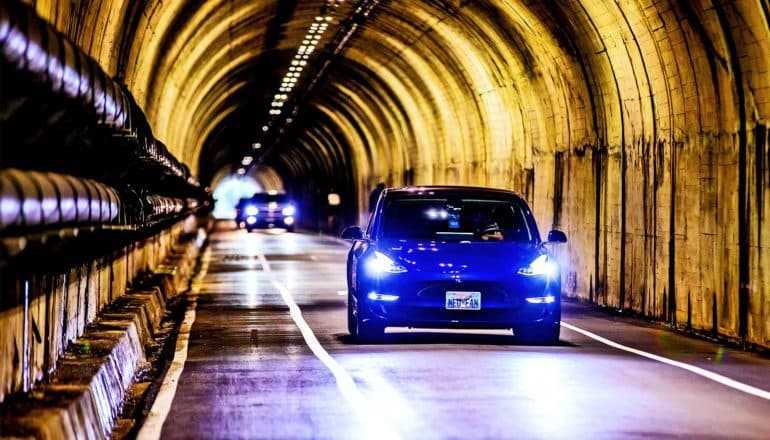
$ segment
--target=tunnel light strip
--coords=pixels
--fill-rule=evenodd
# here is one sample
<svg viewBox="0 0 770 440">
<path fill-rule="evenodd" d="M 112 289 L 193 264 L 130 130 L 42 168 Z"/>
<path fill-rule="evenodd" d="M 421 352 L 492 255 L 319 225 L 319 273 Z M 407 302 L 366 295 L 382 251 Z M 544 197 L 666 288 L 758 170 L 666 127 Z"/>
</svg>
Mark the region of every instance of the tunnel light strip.
<svg viewBox="0 0 770 440">
<path fill-rule="evenodd" d="M 770 400 L 770 392 L 761 389 L 735 380 L 708 370 L 685 363 L 626 346 L 610 340 L 589 331 L 580 328 L 562 321 L 561 326 L 595 340 L 611 347 L 638 355 L 653 360 L 688 371 L 734 389 L 766 400 Z"/>
<path fill-rule="evenodd" d="M 334 11 L 342 4 L 344 0 L 326 0 L 325 4 L 321 9 L 318 16 L 316 16 L 306 31 L 291 63 L 283 77 L 278 92 L 274 96 L 268 111 L 268 120 L 272 120 L 279 117 L 285 112 L 281 109 L 289 99 L 290 94 L 297 84 L 305 67 L 308 63 L 310 56 L 321 42 L 322 36 L 327 30 L 331 21 L 333 21 Z M 267 133 L 272 124 L 268 123 L 262 127 L 263 132 Z M 243 165 L 247 167 L 253 162 L 249 161 L 249 163 Z M 245 156 L 242 161 L 247 161 Z M 294 112 L 296 115 L 296 108 Z"/>
<path fill-rule="evenodd" d="M 334 377 L 338 388 L 344 397 L 364 421 L 369 435 L 366 437 L 389 439 L 396 439 L 400 437 L 384 423 L 358 388 L 353 378 L 323 347 L 310 327 L 304 319 L 301 310 L 293 298 L 288 288 L 275 277 L 264 254 L 260 254 L 259 259 L 265 273 L 269 276 L 271 283 L 279 292 L 283 300 L 289 308 L 290 315 L 299 329 L 306 343 L 316 357 L 330 370 Z"/>
<path fill-rule="evenodd" d="M 162 429 L 169 412 L 176 393 L 177 387 L 187 359 L 190 333 L 196 318 L 196 301 L 191 301 L 185 313 L 185 317 L 178 333 L 174 358 L 166 373 L 154 403 L 137 436 L 138 440 L 155 440 L 160 438 Z M 192 284 L 189 298 L 195 298 L 200 291 L 202 281 L 208 270 L 211 252 L 209 247 L 204 253 L 201 259 L 201 267 L 199 272 Z"/>
</svg>

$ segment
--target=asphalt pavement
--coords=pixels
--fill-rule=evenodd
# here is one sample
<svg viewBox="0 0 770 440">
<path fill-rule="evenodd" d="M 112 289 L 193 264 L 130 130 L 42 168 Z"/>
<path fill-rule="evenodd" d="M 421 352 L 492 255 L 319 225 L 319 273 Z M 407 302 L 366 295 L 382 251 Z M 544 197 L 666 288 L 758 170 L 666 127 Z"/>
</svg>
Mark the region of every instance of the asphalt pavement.
<svg viewBox="0 0 770 440">
<path fill-rule="evenodd" d="M 389 329 L 383 344 L 356 344 L 346 331 L 345 260 L 348 246 L 336 239 L 316 235 L 273 231 L 216 231 L 205 256 L 204 272 L 193 290 L 194 320 L 177 345 L 178 380 L 170 373 L 158 399 L 167 403 L 168 411 L 157 401 L 148 422 L 159 430 L 143 430 L 140 436 L 170 438 L 584 438 L 770 438 L 770 401 L 760 393 L 770 391 L 770 359 L 711 342 L 682 335 L 644 321 L 612 316 L 584 304 L 564 302 L 561 340 L 557 346 L 518 346 L 507 331 L 444 331 Z"/>
</svg>

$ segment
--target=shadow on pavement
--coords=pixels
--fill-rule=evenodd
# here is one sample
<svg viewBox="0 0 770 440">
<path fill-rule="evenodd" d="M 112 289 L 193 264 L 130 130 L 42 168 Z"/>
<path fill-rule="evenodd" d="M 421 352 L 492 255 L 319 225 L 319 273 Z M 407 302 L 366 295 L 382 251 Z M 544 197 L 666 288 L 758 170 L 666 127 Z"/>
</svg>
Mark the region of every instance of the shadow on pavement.
<svg viewBox="0 0 770 440">
<path fill-rule="evenodd" d="M 347 345 L 387 345 L 410 344 L 424 345 L 435 344 L 491 345 L 506 346 L 549 347 L 546 345 L 528 344 L 516 340 L 513 335 L 485 334 L 439 333 L 441 332 L 415 332 L 411 333 L 386 333 L 381 340 L 374 342 L 358 342 L 349 334 L 337 334 L 336 339 L 341 343 Z M 578 345 L 562 340 L 552 347 L 578 347 Z"/>
</svg>

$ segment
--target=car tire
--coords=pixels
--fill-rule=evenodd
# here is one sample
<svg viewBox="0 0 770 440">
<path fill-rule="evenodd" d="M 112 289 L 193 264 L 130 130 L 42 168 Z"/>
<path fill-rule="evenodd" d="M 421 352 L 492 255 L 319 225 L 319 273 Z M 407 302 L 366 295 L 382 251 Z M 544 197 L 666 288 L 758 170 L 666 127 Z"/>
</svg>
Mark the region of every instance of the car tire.
<svg viewBox="0 0 770 440">
<path fill-rule="evenodd" d="M 364 320 L 362 317 L 363 314 L 359 302 L 357 313 L 354 313 L 353 300 L 353 296 L 349 291 L 348 298 L 348 331 L 355 341 L 361 343 L 370 342 L 381 342 L 384 336 L 385 326 L 378 322 L 372 319 Z"/>
<path fill-rule="evenodd" d="M 545 324 L 537 324 L 525 325 L 514 327 L 513 332 L 517 342 L 529 345 L 555 345 L 559 342 L 560 330 L 560 325 L 557 323 L 549 323 Z"/>
<path fill-rule="evenodd" d="M 290 233 L 294 232 L 294 227 L 288 227 L 287 226 L 286 231 Z"/>
</svg>

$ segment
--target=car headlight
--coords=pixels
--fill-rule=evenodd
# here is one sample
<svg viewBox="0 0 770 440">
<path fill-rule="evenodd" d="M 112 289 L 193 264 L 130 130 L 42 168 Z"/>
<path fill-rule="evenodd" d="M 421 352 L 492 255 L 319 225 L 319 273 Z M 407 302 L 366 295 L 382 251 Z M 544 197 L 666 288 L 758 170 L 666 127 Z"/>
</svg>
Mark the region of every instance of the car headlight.
<svg viewBox="0 0 770 440">
<path fill-rule="evenodd" d="M 294 206 L 288 206 L 284 208 L 283 207 L 282 214 L 285 216 L 292 216 L 295 214 L 296 210 Z"/>
<path fill-rule="evenodd" d="M 527 297 L 526 300 L 528 303 L 535 304 L 550 304 L 555 302 L 556 298 L 552 295 L 545 295 L 547 296 L 533 297 Z"/>
<path fill-rule="evenodd" d="M 378 251 L 374 251 L 365 263 L 365 267 L 370 274 L 377 275 L 387 273 L 403 273 L 407 271 L 405 267 L 395 262 L 390 258 L 384 254 Z"/>
<path fill-rule="evenodd" d="M 379 293 L 373 291 L 368 294 L 368 298 L 373 301 L 381 301 L 390 302 L 395 301 L 399 299 L 398 295 L 387 294 L 383 294 Z"/>
<path fill-rule="evenodd" d="M 550 277 L 554 277 L 558 272 L 558 265 L 553 261 L 549 260 L 548 255 L 542 255 L 538 257 L 527 266 L 519 269 L 518 274 L 529 276 L 535 276 L 544 275 Z"/>
<path fill-rule="evenodd" d="M 247 206 L 245 210 L 246 214 L 252 216 L 257 215 L 259 211 L 257 207 L 255 206 Z"/>
</svg>

